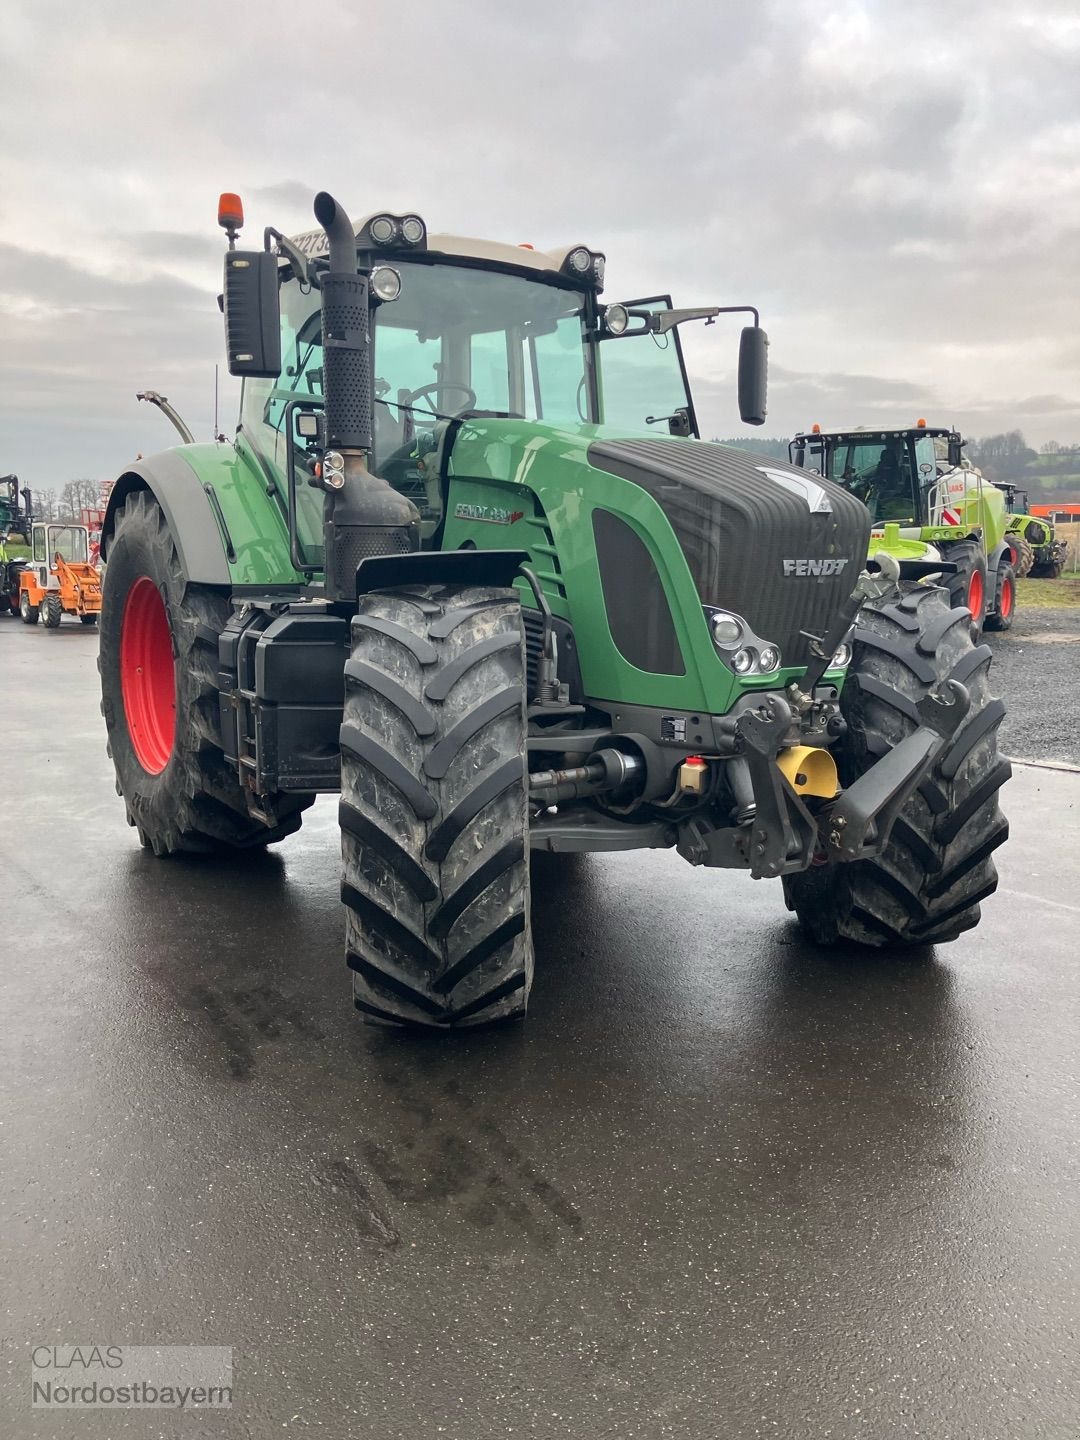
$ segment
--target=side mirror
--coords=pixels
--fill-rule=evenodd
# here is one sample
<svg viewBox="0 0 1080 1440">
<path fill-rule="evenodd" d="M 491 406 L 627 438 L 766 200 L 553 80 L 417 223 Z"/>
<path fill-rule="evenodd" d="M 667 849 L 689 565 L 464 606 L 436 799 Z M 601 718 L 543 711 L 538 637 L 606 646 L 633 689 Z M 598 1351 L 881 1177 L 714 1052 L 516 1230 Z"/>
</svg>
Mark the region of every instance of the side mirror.
<svg viewBox="0 0 1080 1440">
<path fill-rule="evenodd" d="M 223 307 L 229 372 L 237 377 L 277 378 L 281 373 L 280 304 L 277 258 L 268 251 L 242 251 L 233 249 L 225 255 Z"/>
<path fill-rule="evenodd" d="M 948 440 L 947 456 L 949 465 L 953 468 L 960 467 L 962 456 L 963 441 L 958 437 L 954 437 L 950 436 Z"/>
<path fill-rule="evenodd" d="M 744 327 L 741 333 L 738 375 L 738 394 L 740 415 L 745 424 L 763 425 L 767 411 L 767 361 L 768 339 L 766 332 L 759 326 Z"/>
</svg>

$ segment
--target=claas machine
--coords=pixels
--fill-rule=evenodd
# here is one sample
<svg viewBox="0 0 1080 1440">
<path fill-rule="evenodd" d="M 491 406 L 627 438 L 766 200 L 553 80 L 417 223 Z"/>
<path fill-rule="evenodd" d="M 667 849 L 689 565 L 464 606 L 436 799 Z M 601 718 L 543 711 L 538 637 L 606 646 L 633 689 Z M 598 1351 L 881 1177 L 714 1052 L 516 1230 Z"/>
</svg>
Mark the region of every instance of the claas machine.
<svg viewBox="0 0 1080 1440">
<path fill-rule="evenodd" d="M 260 248 L 240 248 L 241 207 L 227 195 L 219 217 L 228 235 L 222 303 L 230 371 L 244 378 L 238 429 L 232 443 L 184 444 L 130 466 L 115 480 L 103 529 L 102 706 L 127 820 L 154 854 L 252 850 L 294 833 L 317 793 L 338 793 L 346 956 L 358 1009 L 373 1023 L 444 1030 L 523 1015 L 533 979 L 529 852 L 673 851 L 698 869 L 703 890 L 716 866 L 775 880 L 814 941 L 924 948 L 969 930 L 996 883 L 993 853 L 1008 831 L 997 798 L 1010 769 L 995 743 L 1003 708 L 988 689 L 989 651 L 973 642 L 968 615 L 916 560 L 868 557 L 872 518 L 861 498 L 830 477 L 701 440 L 679 329 L 743 307 L 674 308 L 668 295 L 604 303 L 605 254 L 582 243 L 545 250 L 431 233 L 421 214 L 377 211 L 354 223 L 334 197 L 318 194 L 313 230 L 290 238 L 268 226 Z M 752 309 L 740 343 L 739 398 L 744 421 L 764 420 L 766 338 Z"/>
<path fill-rule="evenodd" d="M 1011 629 L 1016 606 L 1016 553 L 1006 533 L 1007 517 L 1002 492 L 961 454 L 965 442 L 957 430 L 930 426 L 921 418 L 915 426 L 883 429 L 824 430 L 816 424 L 810 432 L 797 434 L 788 448 L 792 464 L 828 477 L 865 501 L 873 521 L 871 546 L 875 554 L 883 552 L 928 567 L 939 561 L 938 572 L 954 603 L 968 608 L 974 631 Z"/>
</svg>

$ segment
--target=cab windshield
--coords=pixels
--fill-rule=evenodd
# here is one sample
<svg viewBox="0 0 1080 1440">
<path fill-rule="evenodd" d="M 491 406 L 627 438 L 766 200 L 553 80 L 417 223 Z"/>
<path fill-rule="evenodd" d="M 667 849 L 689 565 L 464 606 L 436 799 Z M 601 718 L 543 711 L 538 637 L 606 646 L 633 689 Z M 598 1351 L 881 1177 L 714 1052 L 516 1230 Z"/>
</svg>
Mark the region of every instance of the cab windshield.
<svg viewBox="0 0 1080 1440">
<path fill-rule="evenodd" d="M 48 527 L 47 536 L 47 557 L 50 561 L 57 555 L 68 561 L 75 563 L 88 563 L 88 539 L 86 529 L 80 526 L 65 526 L 53 525 Z"/>
</svg>

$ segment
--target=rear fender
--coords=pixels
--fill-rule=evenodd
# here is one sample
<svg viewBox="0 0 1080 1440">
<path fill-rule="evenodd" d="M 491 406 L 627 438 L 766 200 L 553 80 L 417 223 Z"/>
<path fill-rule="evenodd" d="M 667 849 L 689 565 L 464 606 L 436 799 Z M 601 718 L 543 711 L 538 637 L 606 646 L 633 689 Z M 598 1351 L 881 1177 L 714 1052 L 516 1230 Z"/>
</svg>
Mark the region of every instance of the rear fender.
<svg viewBox="0 0 1080 1440">
<path fill-rule="evenodd" d="M 189 581 L 196 584 L 264 590 L 270 588 L 299 588 L 306 580 L 291 564 L 284 506 L 272 481 L 256 469 L 254 461 L 232 445 L 211 443 L 177 447 L 146 458 L 127 468 L 113 486 L 102 531 L 102 558 L 107 562 L 119 507 L 135 489 L 149 490 L 163 511 Z"/>
<path fill-rule="evenodd" d="M 175 449 L 149 457 L 128 468 L 116 481 L 109 498 L 101 534 L 101 557 L 107 563 L 118 511 L 135 490 L 148 490 L 162 509 L 189 583 L 229 586 L 231 581 L 226 538 L 214 512 L 211 501 L 198 476 Z"/>
</svg>

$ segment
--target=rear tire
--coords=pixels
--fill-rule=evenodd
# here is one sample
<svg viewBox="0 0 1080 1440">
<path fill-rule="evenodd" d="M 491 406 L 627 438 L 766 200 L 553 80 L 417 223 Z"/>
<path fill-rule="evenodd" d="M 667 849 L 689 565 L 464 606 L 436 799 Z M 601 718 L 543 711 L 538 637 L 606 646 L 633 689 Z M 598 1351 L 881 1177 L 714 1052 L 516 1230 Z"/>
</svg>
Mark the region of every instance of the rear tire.
<svg viewBox="0 0 1080 1440">
<path fill-rule="evenodd" d="M 1022 578 L 1030 573 L 1035 563 L 1035 551 L 1033 545 L 1022 533 L 1011 531 L 1004 536 L 1013 553 L 1013 568 L 1017 578 Z"/>
<path fill-rule="evenodd" d="M 353 624 L 341 740 L 342 899 L 346 907 L 347 962 L 353 972 L 354 1002 L 370 1022 L 441 1030 L 524 1016 L 534 969 L 529 902 L 524 633 L 515 591 L 477 587 L 426 586 L 363 596 Z"/>
<path fill-rule="evenodd" d="M 916 585 L 897 602 L 861 610 L 854 635 L 854 655 L 840 704 L 850 729 L 835 753 L 843 785 L 848 785 L 917 727 L 916 703 L 948 676 L 966 685 L 972 698 L 969 714 L 899 815 L 884 853 L 876 859 L 826 864 L 784 878 L 785 895 L 805 932 L 820 945 L 847 939 L 871 946 L 921 947 L 950 941 L 980 921 L 979 902 L 995 890 L 998 879 L 991 852 L 1007 838 L 1008 826 L 999 808 L 998 791 L 1012 771 L 1008 760 L 998 755 L 996 732 L 1005 711 L 1001 701 L 990 696 L 988 677 L 991 655 L 988 645 L 974 646 L 964 609 L 951 609 L 942 590 Z"/>
<path fill-rule="evenodd" d="M 986 630 L 1002 632 L 1012 628 L 1016 601 L 1016 578 L 1011 564 L 1002 558 L 998 563 L 996 577 L 994 614 L 988 615 L 985 624 Z"/>
<path fill-rule="evenodd" d="M 19 609 L 20 617 L 24 624 L 33 625 L 37 623 L 40 609 L 29 602 L 29 592 L 23 588 L 20 592 Z"/>
<path fill-rule="evenodd" d="M 98 618 L 97 612 L 92 614 L 84 614 L 79 617 L 82 625 L 87 626 L 93 626 L 97 624 Z"/>
<path fill-rule="evenodd" d="M 164 515 L 148 490 L 131 492 L 118 511 L 104 579 L 98 666 L 102 685 L 102 709 L 119 792 L 143 846 L 158 855 L 259 849 L 296 831 L 313 796 L 302 794 L 259 797 L 274 822 L 269 826 L 251 815 L 233 763 L 227 762 L 221 745 L 217 683 L 217 638 L 232 612 L 226 593 L 188 583 Z M 166 646 L 163 652 L 148 640 L 139 652 L 135 636 L 136 596 L 146 615 L 166 628 L 151 633 Z M 131 625 L 127 638 L 125 671 L 125 617 Z M 155 691 L 143 674 L 160 681 Z"/>
<path fill-rule="evenodd" d="M 942 543 L 939 547 L 943 559 L 957 566 L 956 573 L 944 578 L 943 581 L 953 608 L 967 608 L 970 614 L 972 635 L 977 638 L 984 626 L 987 597 L 987 567 L 984 552 L 976 539 Z"/>
</svg>

